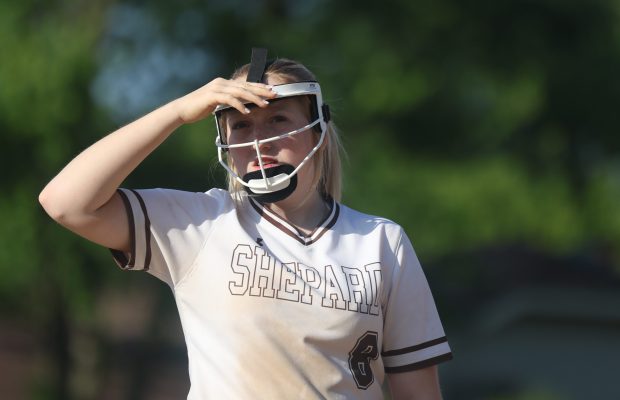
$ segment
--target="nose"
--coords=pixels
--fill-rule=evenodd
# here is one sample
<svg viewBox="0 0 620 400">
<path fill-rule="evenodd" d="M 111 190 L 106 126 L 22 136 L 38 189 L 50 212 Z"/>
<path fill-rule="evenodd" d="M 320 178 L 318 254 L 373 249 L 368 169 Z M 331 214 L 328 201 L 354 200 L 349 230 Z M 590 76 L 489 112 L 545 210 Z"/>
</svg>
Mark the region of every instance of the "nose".
<svg viewBox="0 0 620 400">
<path fill-rule="evenodd" d="M 270 150 L 272 147 L 271 142 L 261 143 L 259 143 L 260 138 L 256 137 L 255 141 L 254 139 L 253 149 L 255 150 L 259 150 L 261 153 Z"/>
<path fill-rule="evenodd" d="M 272 148 L 272 142 L 270 141 L 268 142 L 258 143 L 259 141 L 270 138 L 271 136 L 265 127 L 255 128 L 253 134 L 254 142 L 253 149 L 266 150 Z"/>
</svg>

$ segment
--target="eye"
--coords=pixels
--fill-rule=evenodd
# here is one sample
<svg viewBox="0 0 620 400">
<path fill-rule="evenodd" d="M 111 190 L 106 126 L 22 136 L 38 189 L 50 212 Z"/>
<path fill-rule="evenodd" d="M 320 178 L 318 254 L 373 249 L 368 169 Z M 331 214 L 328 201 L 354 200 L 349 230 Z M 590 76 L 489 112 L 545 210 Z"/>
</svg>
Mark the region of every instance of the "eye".
<svg viewBox="0 0 620 400">
<path fill-rule="evenodd" d="M 250 124 L 246 121 L 242 121 L 244 120 L 240 121 L 239 121 L 232 123 L 231 128 L 231 130 L 240 130 L 248 127 L 249 125 Z"/>
<path fill-rule="evenodd" d="M 286 116 L 282 115 L 275 115 L 270 119 L 272 123 L 288 122 L 288 118 Z"/>
</svg>

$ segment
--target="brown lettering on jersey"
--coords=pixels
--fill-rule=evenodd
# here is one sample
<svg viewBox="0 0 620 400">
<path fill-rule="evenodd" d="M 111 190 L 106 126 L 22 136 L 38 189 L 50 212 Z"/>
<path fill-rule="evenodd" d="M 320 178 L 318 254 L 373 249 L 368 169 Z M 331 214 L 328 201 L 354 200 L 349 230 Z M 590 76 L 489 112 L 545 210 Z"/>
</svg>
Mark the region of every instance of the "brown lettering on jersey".
<svg viewBox="0 0 620 400">
<path fill-rule="evenodd" d="M 257 263 L 253 275 L 252 284 L 249 295 L 253 296 L 274 297 L 275 293 L 274 283 L 275 285 L 274 275 L 276 267 L 276 260 L 269 256 L 262 247 L 255 247 L 254 252 Z"/>
<path fill-rule="evenodd" d="M 296 263 L 283 263 L 281 267 L 280 289 L 277 292 L 277 299 L 299 302 L 299 298 L 300 290 L 297 288 L 298 284 L 298 277 L 296 271 Z"/>
<path fill-rule="evenodd" d="M 366 285 L 363 276 L 362 271 L 356 268 L 348 268 L 343 266 L 342 269 L 345 275 L 348 289 L 348 309 L 351 311 L 366 313 L 368 312 L 368 306 L 364 299 L 367 297 L 366 292 Z"/>
<path fill-rule="evenodd" d="M 379 286 L 382 281 L 381 276 L 381 266 L 379 262 L 364 265 L 364 269 L 369 279 L 370 284 L 366 286 L 367 292 L 366 300 L 368 307 L 368 313 L 372 315 L 379 315 L 379 292 L 380 287 Z"/>
<path fill-rule="evenodd" d="M 317 270 L 312 267 L 305 265 L 301 263 L 297 263 L 297 267 L 299 272 L 299 276 L 303 278 L 304 285 L 302 294 L 301 299 L 302 303 L 308 304 L 312 304 L 313 300 L 313 295 L 311 291 L 320 289 L 321 281 L 320 276 Z"/>
<path fill-rule="evenodd" d="M 323 307 L 342 309 L 346 309 L 346 304 L 342 290 L 342 286 L 338 280 L 330 264 L 325 267 L 325 281 L 323 298 L 322 303 Z"/>
<path fill-rule="evenodd" d="M 259 246 L 238 244 L 232 253 L 231 266 L 233 279 L 229 281 L 229 290 L 232 295 L 250 295 L 289 301 L 312 305 L 316 297 L 322 307 L 339 309 L 373 315 L 379 315 L 382 275 L 381 266 L 378 262 L 367 264 L 362 268 L 326 265 L 322 266 L 308 266 L 298 262 L 282 262 L 271 256 L 265 248 Z"/>
<path fill-rule="evenodd" d="M 254 270 L 255 267 L 255 263 L 252 250 L 249 245 L 242 245 L 240 244 L 234 249 L 231 264 L 231 268 L 237 277 L 233 280 L 229 282 L 229 289 L 232 295 L 243 295 L 247 292 L 250 274 L 250 269 Z"/>
</svg>

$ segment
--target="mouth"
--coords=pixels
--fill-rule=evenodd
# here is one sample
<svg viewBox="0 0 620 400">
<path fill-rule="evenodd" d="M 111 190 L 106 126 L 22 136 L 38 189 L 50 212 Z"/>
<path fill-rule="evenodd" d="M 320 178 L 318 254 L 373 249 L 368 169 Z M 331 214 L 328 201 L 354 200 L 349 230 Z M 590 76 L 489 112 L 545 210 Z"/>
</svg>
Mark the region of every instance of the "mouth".
<svg viewBox="0 0 620 400">
<path fill-rule="evenodd" d="M 275 158 L 267 157 L 262 157 L 261 160 L 265 169 L 273 167 L 280 165 Z M 260 169 L 260 165 L 258 157 L 250 166 L 249 171 L 253 171 L 258 170 Z"/>
</svg>

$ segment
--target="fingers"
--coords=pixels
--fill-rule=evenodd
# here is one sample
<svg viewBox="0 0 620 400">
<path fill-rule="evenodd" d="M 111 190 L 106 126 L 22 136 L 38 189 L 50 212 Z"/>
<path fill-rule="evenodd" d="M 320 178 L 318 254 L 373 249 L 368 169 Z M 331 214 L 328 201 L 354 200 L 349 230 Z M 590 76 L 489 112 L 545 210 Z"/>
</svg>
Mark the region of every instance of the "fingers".
<svg viewBox="0 0 620 400">
<path fill-rule="evenodd" d="M 252 103 L 260 107 L 266 107 L 269 103 L 267 99 L 274 98 L 277 94 L 272 90 L 272 86 L 259 83 L 245 82 L 233 80 L 229 81 L 224 80 L 219 82 L 219 85 L 213 89 L 217 92 L 219 99 L 225 101 L 218 104 L 227 104 L 239 109 L 239 111 L 246 113 L 246 107 L 244 106 L 240 108 L 239 103 L 245 104 Z"/>
<path fill-rule="evenodd" d="M 240 100 L 236 97 L 230 94 L 224 93 L 219 93 L 215 98 L 218 104 L 228 105 L 238 110 L 241 114 L 246 114 L 250 112 L 245 103 Z"/>
<path fill-rule="evenodd" d="M 212 113 L 218 105 L 228 105 L 245 114 L 250 113 L 246 105 L 252 103 L 260 107 L 265 107 L 269 104 L 268 100 L 278 95 L 272 90 L 272 86 L 259 83 L 245 82 L 238 80 L 229 80 L 222 78 L 217 78 L 204 86 L 181 98 L 177 102 L 178 111 L 180 119 L 187 123 L 197 121 Z"/>
</svg>

